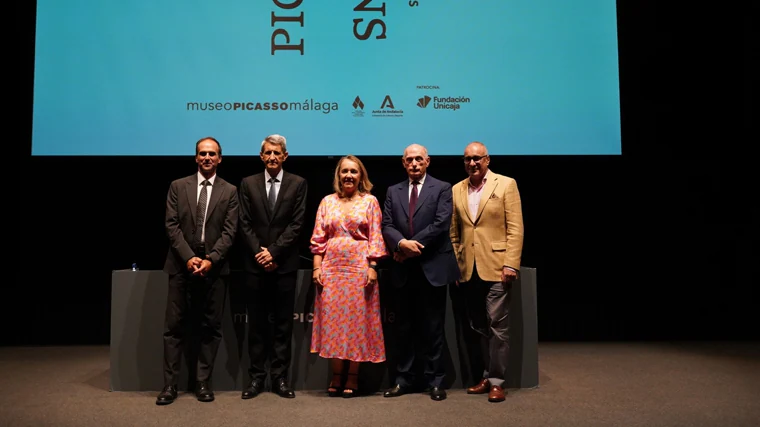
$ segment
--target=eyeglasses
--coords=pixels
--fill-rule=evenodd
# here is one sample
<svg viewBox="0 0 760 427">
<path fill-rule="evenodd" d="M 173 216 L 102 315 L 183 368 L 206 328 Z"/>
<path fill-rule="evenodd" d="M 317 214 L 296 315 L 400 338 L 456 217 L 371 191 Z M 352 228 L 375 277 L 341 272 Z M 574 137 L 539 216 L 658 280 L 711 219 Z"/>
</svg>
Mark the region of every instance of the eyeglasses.
<svg viewBox="0 0 760 427">
<path fill-rule="evenodd" d="M 471 161 L 475 161 L 473 162 L 478 163 L 482 160 L 488 157 L 489 156 L 464 156 L 463 159 L 465 163 L 470 163 Z"/>
<path fill-rule="evenodd" d="M 425 159 L 421 156 L 416 156 L 418 157 L 408 157 L 403 159 L 404 163 L 408 164 L 412 164 L 413 161 L 416 161 L 418 163 L 423 163 Z"/>
</svg>

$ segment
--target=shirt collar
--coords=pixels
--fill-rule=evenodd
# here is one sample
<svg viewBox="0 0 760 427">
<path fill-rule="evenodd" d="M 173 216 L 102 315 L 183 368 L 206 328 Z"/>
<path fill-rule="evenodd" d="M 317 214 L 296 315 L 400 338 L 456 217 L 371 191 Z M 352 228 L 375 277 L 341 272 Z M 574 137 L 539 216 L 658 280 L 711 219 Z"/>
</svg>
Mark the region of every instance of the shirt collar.
<svg viewBox="0 0 760 427">
<path fill-rule="evenodd" d="M 199 185 L 206 179 L 200 172 L 197 173 L 198 185 Z M 216 174 L 214 174 L 211 178 L 207 179 L 212 187 L 214 183 L 216 178 Z"/>
<path fill-rule="evenodd" d="M 488 169 L 482 180 L 480 185 L 476 187 L 471 183 L 469 177 L 468 180 L 468 184 L 469 188 L 474 189 L 479 189 L 483 187 L 484 187 L 490 174 L 490 169 Z"/>
<path fill-rule="evenodd" d="M 420 186 L 422 186 L 423 185 L 426 178 L 426 174 L 425 174 L 418 180 L 417 180 Z M 410 179 L 409 180 L 409 185 L 411 186 L 414 180 Z"/>
<path fill-rule="evenodd" d="M 277 176 L 273 177 L 276 178 L 278 182 L 282 182 L 284 173 L 284 169 L 280 169 L 280 170 L 277 175 Z M 266 179 L 267 183 L 271 177 L 271 176 L 268 171 L 265 170 Z"/>
</svg>

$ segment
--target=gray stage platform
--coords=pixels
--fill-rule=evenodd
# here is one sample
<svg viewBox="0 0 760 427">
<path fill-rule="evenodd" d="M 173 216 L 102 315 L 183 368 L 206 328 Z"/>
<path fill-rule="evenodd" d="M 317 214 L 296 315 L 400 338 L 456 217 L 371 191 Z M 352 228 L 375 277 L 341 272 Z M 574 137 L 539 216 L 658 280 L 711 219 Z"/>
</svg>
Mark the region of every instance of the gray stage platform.
<svg viewBox="0 0 760 427">
<path fill-rule="evenodd" d="M 161 271 L 119 270 L 112 273 L 111 335 L 110 340 L 110 387 L 112 391 L 154 391 L 163 388 L 162 362 L 163 358 L 162 335 L 169 277 Z M 512 388 L 530 388 L 538 385 L 536 270 L 528 267 L 521 267 L 521 280 L 515 284 L 511 307 L 511 353 L 508 386 Z M 241 390 L 245 383 L 248 365 L 246 326 L 247 318 L 242 300 L 241 281 L 238 273 L 231 276 L 223 328 L 224 338 L 217 357 L 212 382 L 216 390 Z M 291 385 L 297 390 L 323 390 L 330 379 L 329 362 L 309 352 L 313 298 L 310 270 L 300 270 L 298 274 L 297 298 L 293 316 L 294 325 L 292 366 L 290 374 Z M 451 285 L 447 299 L 446 338 L 444 354 L 447 371 L 446 387 L 459 388 L 471 385 L 479 380 L 482 369 L 476 353 L 475 336 L 465 321 L 459 288 Z M 382 314 L 388 359 L 386 363 L 362 365 L 360 388 L 372 392 L 389 385 L 388 377 L 393 378 L 393 353 L 395 337 L 393 325 L 395 314 L 387 307 L 393 307 L 394 289 L 385 282 L 386 275 L 381 271 L 380 277 Z M 187 363 L 183 360 L 180 387 L 184 389 L 188 385 Z"/>
</svg>

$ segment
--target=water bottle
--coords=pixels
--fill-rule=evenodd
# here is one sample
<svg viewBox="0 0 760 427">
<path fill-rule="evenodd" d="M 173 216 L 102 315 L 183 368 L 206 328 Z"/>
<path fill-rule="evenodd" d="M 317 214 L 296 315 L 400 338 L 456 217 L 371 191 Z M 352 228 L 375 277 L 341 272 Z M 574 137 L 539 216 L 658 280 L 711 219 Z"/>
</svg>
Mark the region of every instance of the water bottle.
<svg viewBox="0 0 760 427">
<path fill-rule="evenodd" d="M 138 267 L 137 269 L 137 265 L 136 263 L 132 263 L 132 271 L 138 271 L 139 269 Z"/>
</svg>

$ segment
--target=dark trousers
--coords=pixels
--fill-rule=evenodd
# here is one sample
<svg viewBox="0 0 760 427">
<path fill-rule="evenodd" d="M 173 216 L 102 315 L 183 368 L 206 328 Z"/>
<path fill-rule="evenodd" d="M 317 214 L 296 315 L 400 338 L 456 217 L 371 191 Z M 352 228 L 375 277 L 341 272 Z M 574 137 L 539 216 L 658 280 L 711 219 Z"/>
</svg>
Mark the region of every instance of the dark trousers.
<svg viewBox="0 0 760 427">
<path fill-rule="evenodd" d="M 502 385 L 506 378 L 509 355 L 509 309 L 511 294 L 511 283 L 493 282 L 485 282 L 477 275 L 477 266 L 470 281 L 461 284 L 465 296 L 469 322 L 472 329 L 480 335 L 480 342 L 484 366 L 483 378 L 488 378 L 492 385 Z"/>
<path fill-rule="evenodd" d="M 443 364 L 444 328 L 447 290 L 447 286 L 433 287 L 425 277 L 421 267 L 417 264 L 408 269 L 407 282 L 396 291 L 397 339 L 397 383 L 406 386 L 412 386 L 415 381 L 415 357 L 419 352 L 423 357 L 425 382 L 431 387 L 440 387 L 445 374 L 445 368 Z"/>
<path fill-rule="evenodd" d="M 189 363 L 197 366 L 189 366 L 189 371 L 196 370 L 195 381 L 208 381 L 211 377 L 215 359 L 222 337 L 222 319 L 224 308 L 227 282 L 226 278 L 212 272 L 208 277 L 194 276 L 188 273 L 170 275 L 163 337 L 164 345 L 164 385 L 177 385 L 180 371 L 180 365 L 183 352 L 186 351 Z"/>
<path fill-rule="evenodd" d="M 287 379 L 291 362 L 293 322 L 297 271 L 285 274 L 268 273 L 256 274 L 247 274 L 246 305 L 248 317 L 248 347 L 250 362 L 249 374 L 252 379 L 264 381 L 267 375 L 266 364 L 270 363 L 270 375 L 273 382 L 281 378 Z"/>
</svg>

